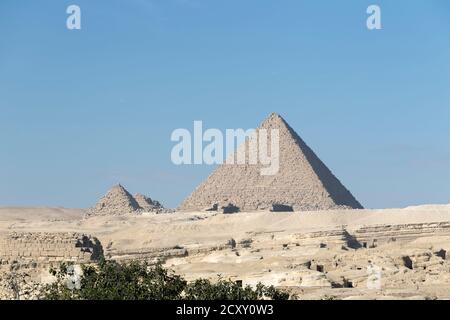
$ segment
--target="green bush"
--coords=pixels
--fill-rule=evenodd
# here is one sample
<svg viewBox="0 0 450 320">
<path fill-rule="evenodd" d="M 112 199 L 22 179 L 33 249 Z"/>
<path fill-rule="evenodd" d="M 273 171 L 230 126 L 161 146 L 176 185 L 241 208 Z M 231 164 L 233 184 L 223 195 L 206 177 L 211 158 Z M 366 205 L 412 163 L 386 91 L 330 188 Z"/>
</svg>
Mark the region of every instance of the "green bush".
<svg viewBox="0 0 450 320">
<path fill-rule="evenodd" d="M 61 300 L 179 300 L 183 299 L 190 300 L 250 300 L 267 299 L 284 300 L 289 298 L 289 294 L 279 290 L 272 286 L 268 287 L 259 283 L 254 290 L 250 285 L 243 287 L 237 283 L 230 280 L 219 279 L 217 282 L 213 283 L 205 279 L 199 279 L 190 283 L 180 276 L 168 271 L 159 264 L 151 266 L 144 262 L 135 261 L 125 264 L 121 264 L 117 262 L 104 260 L 96 265 L 82 265 L 82 275 L 75 283 L 71 281 L 72 267 L 67 264 L 61 264 L 58 269 L 51 269 L 50 272 L 56 277 L 56 281 L 43 287 L 41 294 L 42 299 Z"/>
<path fill-rule="evenodd" d="M 260 283 L 258 283 L 255 290 L 250 286 L 243 287 L 235 282 L 228 280 L 220 279 L 217 283 L 212 283 L 206 279 L 199 279 L 187 285 L 184 292 L 184 298 L 191 300 L 259 300 L 263 299 L 284 300 L 289 299 L 289 294 L 278 290 L 274 286 L 267 287 Z"/>
</svg>

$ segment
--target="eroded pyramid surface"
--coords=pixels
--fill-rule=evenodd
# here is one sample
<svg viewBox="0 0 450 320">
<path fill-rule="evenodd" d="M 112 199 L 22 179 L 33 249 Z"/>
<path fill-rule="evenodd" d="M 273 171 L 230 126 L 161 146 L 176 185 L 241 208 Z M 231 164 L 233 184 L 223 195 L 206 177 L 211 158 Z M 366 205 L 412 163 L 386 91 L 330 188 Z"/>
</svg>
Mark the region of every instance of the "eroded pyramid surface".
<svg viewBox="0 0 450 320">
<path fill-rule="evenodd" d="M 136 212 L 141 209 L 139 205 L 132 195 L 121 185 L 119 184 L 112 187 L 103 197 L 99 199 L 95 206 L 91 211 L 90 214 L 104 215 L 105 214 L 117 215 Z"/>
<path fill-rule="evenodd" d="M 268 129 L 278 129 L 279 135 L 279 171 L 273 175 L 261 175 L 261 164 L 222 164 L 182 202 L 178 209 L 188 211 L 215 209 L 230 205 L 237 207 L 239 211 L 271 210 L 276 211 L 304 211 L 338 209 L 358 209 L 362 206 L 288 124 L 283 118 L 276 113 L 272 113 L 257 129 Z M 248 140 L 239 147 L 248 149 Z"/>
</svg>

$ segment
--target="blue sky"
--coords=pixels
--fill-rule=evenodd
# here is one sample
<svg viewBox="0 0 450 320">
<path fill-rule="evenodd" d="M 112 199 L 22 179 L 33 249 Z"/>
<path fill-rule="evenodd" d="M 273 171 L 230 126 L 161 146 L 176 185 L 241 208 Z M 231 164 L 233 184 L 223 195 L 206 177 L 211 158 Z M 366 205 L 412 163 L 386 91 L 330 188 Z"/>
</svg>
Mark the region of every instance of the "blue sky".
<svg viewBox="0 0 450 320">
<path fill-rule="evenodd" d="M 391 1 L 212 0 L 141 0 L 101 1 L 83 0 L 63 1 L 1 0 L 0 6 L 0 205 L 45 205 L 88 208 L 113 184 L 121 182 L 132 192 L 144 193 L 170 206 L 175 206 L 214 169 L 210 166 L 174 166 L 170 160 L 170 133 L 177 128 L 192 128 L 194 120 L 202 120 L 207 128 L 253 128 L 272 111 L 281 114 L 366 208 L 398 207 L 427 203 L 450 203 L 450 4 L 447 0 Z M 382 14 L 382 30 L 369 31 L 366 27 L 366 8 L 371 4 L 379 4 Z M 66 29 L 66 7 L 72 4 L 80 5 L 82 14 L 82 30 Z"/>
</svg>

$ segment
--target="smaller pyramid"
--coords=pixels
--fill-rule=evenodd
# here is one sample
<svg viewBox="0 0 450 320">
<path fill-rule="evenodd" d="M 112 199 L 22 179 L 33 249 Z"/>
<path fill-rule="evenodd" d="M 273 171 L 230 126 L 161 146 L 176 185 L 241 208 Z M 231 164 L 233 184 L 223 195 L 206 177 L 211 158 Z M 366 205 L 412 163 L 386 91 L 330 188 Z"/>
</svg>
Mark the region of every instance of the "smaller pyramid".
<svg viewBox="0 0 450 320">
<path fill-rule="evenodd" d="M 87 210 L 86 213 L 86 217 L 101 215 L 116 215 L 137 214 L 141 214 L 145 212 L 152 213 L 171 213 L 175 210 L 165 208 L 159 201 L 154 200 L 139 193 L 133 196 L 121 185 L 119 184 L 114 186 L 102 197 L 98 201 L 94 207 Z"/>
<path fill-rule="evenodd" d="M 89 215 L 120 215 L 130 213 L 135 213 L 142 209 L 136 200 L 122 185 L 119 184 L 112 187 L 103 197 L 99 199 L 94 208 L 90 209 Z"/>
<path fill-rule="evenodd" d="M 159 202 L 139 193 L 138 193 L 134 195 L 134 198 L 138 204 L 144 211 L 149 212 L 155 212 L 164 211 L 165 208 Z"/>
</svg>

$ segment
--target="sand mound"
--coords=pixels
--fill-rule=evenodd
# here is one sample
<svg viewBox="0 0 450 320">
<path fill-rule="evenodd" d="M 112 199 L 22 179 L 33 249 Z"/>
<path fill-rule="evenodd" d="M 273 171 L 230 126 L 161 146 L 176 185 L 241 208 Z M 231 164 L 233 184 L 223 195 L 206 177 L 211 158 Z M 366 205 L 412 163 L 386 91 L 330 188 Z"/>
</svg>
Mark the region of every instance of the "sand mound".
<svg viewBox="0 0 450 320">
<path fill-rule="evenodd" d="M 271 129 L 279 129 L 279 171 L 274 175 L 261 175 L 261 168 L 266 166 L 259 164 L 225 164 L 220 166 L 179 206 L 179 210 L 188 211 L 203 210 L 207 208 L 222 208 L 224 203 L 234 206 L 239 211 L 271 210 L 276 211 L 308 211 L 338 209 L 362 209 L 361 205 L 287 123 L 279 115 L 272 113 L 260 126 L 257 130 L 266 129 L 270 135 Z M 248 156 L 249 144 L 248 140 L 241 145 L 233 156 L 237 159 L 237 152 L 245 151 L 246 156 Z"/>
</svg>

